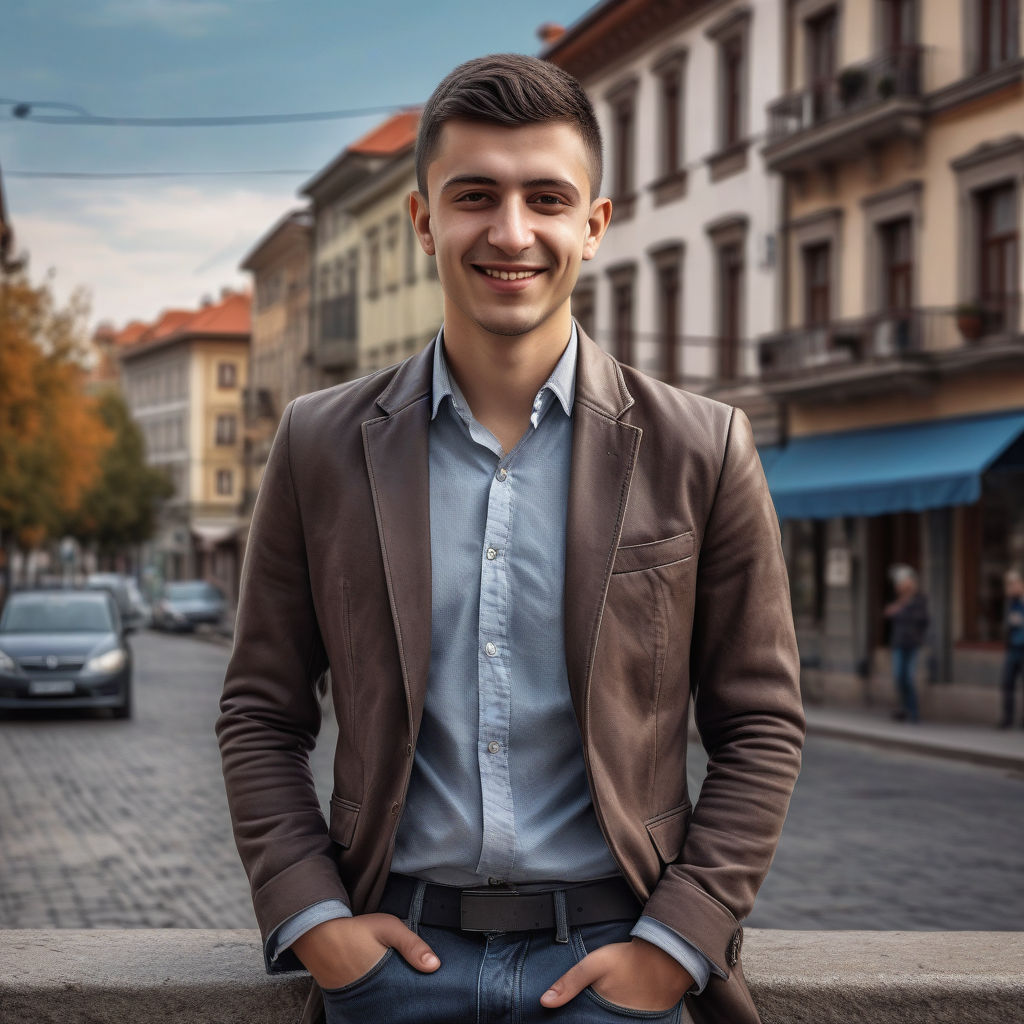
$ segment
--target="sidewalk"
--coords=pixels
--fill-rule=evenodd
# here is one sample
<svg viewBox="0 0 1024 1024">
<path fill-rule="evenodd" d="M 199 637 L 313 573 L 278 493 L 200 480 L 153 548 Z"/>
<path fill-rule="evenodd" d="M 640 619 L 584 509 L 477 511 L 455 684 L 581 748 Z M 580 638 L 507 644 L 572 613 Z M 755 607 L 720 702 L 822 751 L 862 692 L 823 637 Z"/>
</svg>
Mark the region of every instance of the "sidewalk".
<svg viewBox="0 0 1024 1024">
<path fill-rule="evenodd" d="M 863 742 L 883 747 L 948 758 L 1008 769 L 1024 770 L 1024 730 L 1019 725 L 1007 730 L 1000 730 L 991 726 L 925 722 L 915 725 L 893 720 L 888 711 L 814 705 L 805 705 L 808 736 L 826 736 Z"/>
</svg>

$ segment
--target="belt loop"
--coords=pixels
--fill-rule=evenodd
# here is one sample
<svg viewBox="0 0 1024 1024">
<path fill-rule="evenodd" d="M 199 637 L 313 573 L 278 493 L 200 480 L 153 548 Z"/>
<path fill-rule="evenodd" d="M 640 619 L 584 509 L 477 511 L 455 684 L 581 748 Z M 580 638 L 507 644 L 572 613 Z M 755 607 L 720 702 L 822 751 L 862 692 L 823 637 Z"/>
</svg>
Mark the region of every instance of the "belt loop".
<svg viewBox="0 0 1024 1024">
<path fill-rule="evenodd" d="M 554 904 L 556 923 L 556 931 L 555 942 L 561 944 L 568 944 L 569 938 L 565 890 L 560 890 L 553 891 Z"/>
<path fill-rule="evenodd" d="M 415 933 L 419 934 L 418 930 L 420 921 L 427 882 L 422 880 L 417 880 L 410 903 L 406 924 L 409 929 Z"/>
</svg>

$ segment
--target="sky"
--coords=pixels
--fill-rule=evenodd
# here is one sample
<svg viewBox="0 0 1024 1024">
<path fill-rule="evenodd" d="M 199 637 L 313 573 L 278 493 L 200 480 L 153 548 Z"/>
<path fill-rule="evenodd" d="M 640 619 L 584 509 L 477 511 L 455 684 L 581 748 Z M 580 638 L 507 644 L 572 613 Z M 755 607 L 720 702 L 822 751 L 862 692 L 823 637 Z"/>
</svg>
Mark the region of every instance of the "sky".
<svg viewBox="0 0 1024 1024">
<path fill-rule="evenodd" d="M 237 127 L 118 127 L 41 123 L 32 117 L 76 114 L 50 104 L 66 104 L 103 117 L 205 117 L 398 107 L 422 103 L 439 80 L 459 62 L 491 51 L 539 52 L 536 29 L 545 22 L 571 25 L 587 11 L 592 0 L 522 0 L 512 5 L 446 0 L 358 0 L 35 0 L 31 3 L 5 4 L 0 19 L 0 173 L 19 254 L 28 254 L 30 277 L 36 282 L 49 275 L 62 301 L 78 286 L 91 293 L 91 323 L 154 319 L 164 307 L 196 307 L 204 296 L 249 283 L 237 265 L 260 236 L 285 212 L 304 203 L 297 189 L 347 145 L 388 116 L 385 112 L 332 121 Z M 25 172 L 88 174 L 259 170 L 287 173 L 112 179 L 24 177 Z M 14 103 L 32 103 L 28 119 L 14 116 Z"/>
</svg>

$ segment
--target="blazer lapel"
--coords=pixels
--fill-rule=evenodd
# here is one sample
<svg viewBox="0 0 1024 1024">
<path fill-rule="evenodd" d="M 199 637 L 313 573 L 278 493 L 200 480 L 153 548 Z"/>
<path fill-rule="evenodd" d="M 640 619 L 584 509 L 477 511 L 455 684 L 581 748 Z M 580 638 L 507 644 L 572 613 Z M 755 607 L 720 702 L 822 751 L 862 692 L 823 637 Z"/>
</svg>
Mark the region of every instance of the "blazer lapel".
<svg viewBox="0 0 1024 1024">
<path fill-rule="evenodd" d="M 608 585 L 621 530 L 632 474 L 643 432 L 637 427 L 621 422 L 619 418 L 633 403 L 617 363 L 580 330 L 573 422 L 572 460 L 567 518 L 567 541 L 565 575 L 566 664 L 574 707 L 584 738 L 587 732 L 586 701 Z"/>
<path fill-rule="evenodd" d="M 364 451 L 372 493 L 381 551 L 405 686 L 411 733 L 416 736 L 422 714 L 429 670 L 431 634 L 431 590 L 429 460 L 428 440 L 433 343 L 402 366 L 377 401 L 385 415 L 362 424 Z"/>
</svg>

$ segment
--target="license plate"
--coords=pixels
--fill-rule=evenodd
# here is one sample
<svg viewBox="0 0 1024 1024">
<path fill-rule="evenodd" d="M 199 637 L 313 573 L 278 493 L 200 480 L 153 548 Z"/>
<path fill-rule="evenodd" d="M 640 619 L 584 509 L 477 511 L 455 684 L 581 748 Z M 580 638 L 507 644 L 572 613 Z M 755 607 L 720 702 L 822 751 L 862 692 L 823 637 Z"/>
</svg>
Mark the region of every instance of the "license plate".
<svg viewBox="0 0 1024 1024">
<path fill-rule="evenodd" d="M 74 693 L 75 685 L 73 681 L 67 680 L 34 680 L 29 682 L 29 691 L 30 695 L 61 695 Z"/>
</svg>

